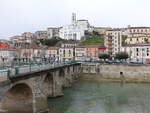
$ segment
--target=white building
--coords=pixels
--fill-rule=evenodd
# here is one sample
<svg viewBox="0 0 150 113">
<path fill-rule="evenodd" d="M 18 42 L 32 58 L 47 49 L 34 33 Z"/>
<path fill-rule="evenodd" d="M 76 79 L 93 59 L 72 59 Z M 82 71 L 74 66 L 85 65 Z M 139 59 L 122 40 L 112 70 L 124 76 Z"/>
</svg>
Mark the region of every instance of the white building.
<svg viewBox="0 0 150 113">
<path fill-rule="evenodd" d="M 111 29 L 113 30 L 108 30 L 106 33 L 105 43 L 106 49 L 107 47 L 106 52 L 107 52 L 114 55 L 119 52 L 121 52 L 121 50 L 120 50 L 122 46 L 122 38 L 124 34 L 124 33 L 123 29 Z"/>
<path fill-rule="evenodd" d="M 93 28 L 89 26 L 91 25 L 89 24 L 88 20 L 76 20 L 76 14 L 73 13 L 72 18 L 72 24 L 71 25 L 63 26 L 64 27 L 60 28 L 59 33 L 59 37 L 65 39 L 70 40 L 68 39 L 79 40 L 85 35 L 85 31 L 92 31 Z"/>
<path fill-rule="evenodd" d="M 50 39 L 54 37 L 59 37 L 59 28 L 55 28 L 51 27 L 52 28 L 47 28 L 47 33 L 48 39 Z"/>
<path fill-rule="evenodd" d="M 129 46 L 122 47 L 122 51 L 124 51 L 128 53 L 130 57 L 130 61 L 135 62 L 146 62 L 150 63 L 150 44 L 133 44 L 131 45 L 127 45 Z"/>
<path fill-rule="evenodd" d="M 136 34 L 134 33 L 141 34 L 150 34 L 150 27 L 133 27 L 129 26 L 126 30 L 127 34 Z"/>
<path fill-rule="evenodd" d="M 10 48 L 0 48 L 0 63 L 5 62 L 12 62 L 14 59 L 16 55 L 16 49 Z"/>
</svg>

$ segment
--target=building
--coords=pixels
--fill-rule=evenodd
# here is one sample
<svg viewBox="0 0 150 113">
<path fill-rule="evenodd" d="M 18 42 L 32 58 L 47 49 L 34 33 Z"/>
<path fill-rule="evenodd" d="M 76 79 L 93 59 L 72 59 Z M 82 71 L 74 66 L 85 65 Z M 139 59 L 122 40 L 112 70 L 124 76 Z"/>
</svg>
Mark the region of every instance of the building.
<svg viewBox="0 0 150 113">
<path fill-rule="evenodd" d="M 12 62 L 15 58 L 16 54 L 16 49 L 15 49 L 11 47 L 7 44 L 3 43 L 0 43 L 0 63 L 8 62 Z"/>
<path fill-rule="evenodd" d="M 100 34 L 105 35 L 106 33 L 106 31 L 113 29 L 109 27 L 94 27 L 94 31 L 98 32 Z"/>
<path fill-rule="evenodd" d="M 142 33 L 143 34 L 139 33 L 131 33 L 133 34 L 128 34 L 126 38 L 125 43 L 126 45 L 131 44 L 139 44 L 146 43 L 150 43 L 150 34 L 146 34 Z"/>
<path fill-rule="evenodd" d="M 121 48 L 123 52 L 127 52 L 129 54 L 130 58 L 129 60 L 135 62 L 150 62 L 149 60 L 150 56 L 149 55 L 150 39 L 150 27 L 132 27 L 128 26 L 130 27 L 126 28 L 125 33 L 126 35 L 123 41 L 124 43 L 123 47 Z"/>
<path fill-rule="evenodd" d="M 23 34 L 11 37 L 10 40 L 12 44 L 13 47 L 17 48 L 21 48 L 26 46 L 34 42 L 35 38 L 35 35 L 34 34 L 29 32 L 27 32 L 23 33 Z"/>
<path fill-rule="evenodd" d="M 74 49 L 70 47 L 64 48 L 66 47 L 63 47 L 59 48 L 59 60 L 62 61 L 70 61 L 74 60 Z"/>
<path fill-rule="evenodd" d="M 50 27 L 52 28 L 47 28 L 47 35 L 48 39 L 50 39 L 54 37 L 59 37 L 59 28 L 54 28 Z"/>
<path fill-rule="evenodd" d="M 60 27 L 59 34 L 59 36 L 60 38 L 70 40 L 71 39 L 76 40 L 80 40 L 84 35 L 85 37 L 85 31 L 92 31 L 93 29 L 90 25 L 88 21 L 89 20 L 76 20 L 76 14 L 73 13 L 72 16 L 72 24 L 65 26 L 64 25 L 61 29 Z"/>
<path fill-rule="evenodd" d="M 132 44 L 122 47 L 122 51 L 127 52 L 128 53 L 130 57 L 129 60 L 132 62 L 146 62 L 150 63 L 150 44 L 146 44 L 142 43 L 144 44 Z"/>
<path fill-rule="evenodd" d="M 78 45 L 77 44 L 76 42 L 70 42 L 72 41 L 68 42 L 65 42 L 61 44 L 61 47 L 66 48 L 74 48 Z"/>
<path fill-rule="evenodd" d="M 41 61 L 45 59 L 46 59 L 46 48 L 45 47 L 41 47 L 33 43 L 33 44 L 28 45 L 26 48 L 17 48 L 16 51 L 17 49 L 17 53 L 16 60 L 18 60 L 23 62 L 36 61 Z"/>
<path fill-rule="evenodd" d="M 86 49 L 86 60 L 99 60 L 99 54 L 104 53 L 106 52 L 106 48 L 104 46 L 90 45 L 88 46 L 84 46 Z"/>
<path fill-rule="evenodd" d="M 86 52 L 86 48 L 83 46 L 77 46 L 75 49 L 75 60 L 78 61 L 85 61 L 87 56 Z"/>
<path fill-rule="evenodd" d="M 126 28 L 127 35 L 128 34 L 150 34 L 150 27 L 134 27 L 128 26 L 128 28 Z"/>
<path fill-rule="evenodd" d="M 106 31 L 105 43 L 106 49 L 107 47 L 106 51 L 111 54 L 114 55 L 119 52 L 121 52 L 122 42 L 122 38 L 125 34 L 125 33 L 124 29 L 114 29 Z"/>
<path fill-rule="evenodd" d="M 46 51 L 46 58 L 50 60 L 51 61 L 59 61 L 59 47 L 48 47 L 48 49 Z"/>
<path fill-rule="evenodd" d="M 48 35 L 46 30 L 44 31 L 45 30 L 41 31 L 36 31 L 35 34 L 36 38 L 39 39 L 47 39 L 48 37 Z"/>
</svg>

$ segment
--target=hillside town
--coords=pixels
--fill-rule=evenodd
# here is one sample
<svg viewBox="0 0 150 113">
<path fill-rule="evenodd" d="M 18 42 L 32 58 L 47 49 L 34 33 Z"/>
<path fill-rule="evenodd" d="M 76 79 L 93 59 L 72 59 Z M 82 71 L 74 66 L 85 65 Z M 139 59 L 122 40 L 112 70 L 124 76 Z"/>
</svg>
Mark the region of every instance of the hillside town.
<svg viewBox="0 0 150 113">
<path fill-rule="evenodd" d="M 127 53 L 128 55 L 127 61 L 134 62 L 141 62 L 150 63 L 150 27 L 135 27 L 129 26 L 126 28 L 122 28 L 100 27 L 95 27 L 91 25 L 88 20 L 84 19 L 77 20 L 75 12 L 74 14 L 73 12 L 70 25 L 68 25 L 56 28 L 50 27 L 45 30 L 36 31 L 35 33 L 27 32 L 20 35 L 10 37 L 10 40 L 0 40 L 0 63 L 16 61 L 24 62 L 37 61 L 47 61 L 51 62 L 58 61 L 73 61 L 71 60 L 80 61 L 99 61 L 99 54 L 108 54 L 111 56 L 111 60 L 114 60 L 116 54 L 123 52 Z M 88 40 L 95 40 L 95 43 L 84 43 Z M 101 43 L 95 39 L 103 40 Z M 55 43 L 54 45 L 53 40 Z"/>
</svg>

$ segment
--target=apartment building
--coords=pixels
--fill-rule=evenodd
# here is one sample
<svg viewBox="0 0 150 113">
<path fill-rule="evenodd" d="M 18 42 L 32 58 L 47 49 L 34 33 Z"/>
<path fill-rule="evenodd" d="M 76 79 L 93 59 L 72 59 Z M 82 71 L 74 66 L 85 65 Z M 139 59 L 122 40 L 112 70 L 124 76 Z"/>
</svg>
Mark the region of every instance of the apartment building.
<svg viewBox="0 0 150 113">
<path fill-rule="evenodd" d="M 59 47 L 48 47 L 48 49 L 46 51 L 46 58 L 50 60 L 51 61 L 58 61 L 59 59 Z"/>
<path fill-rule="evenodd" d="M 59 60 L 62 61 L 69 61 L 74 60 L 74 49 L 70 47 L 66 48 L 65 47 L 61 47 L 60 49 L 59 47 Z"/>
<path fill-rule="evenodd" d="M 126 45 L 131 44 L 139 44 L 146 43 L 150 43 L 150 34 L 144 33 L 131 33 L 133 34 L 128 34 L 126 40 L 125 39 L 125 44 L 128 44 Z"/>
<path fill-rule="evenodd" d="M 48 37 L 47 31 L 45 30 L 41 31 L 36 31 L 35 34 L 36 38 L 39 39 L 47 39 Z"/>
<path fill-rule="evenodd" d="M 86 52 L 87 54 L 86 49 L 84 46 L 77 46 L 75 49 L 75 60 L 78 61 L 85 61 L 86 59 L 87 55 Z"/>
<path fill-rule="evenodd" d="M 130 57 L 130 59 L 129 60 L 133 62 L 146 62 L 150 63 L 150 44 L 132 44 L 122 47 L 122 51 L 124 51 L 128 53 Z"/>
<path fill-rule="evenodd" d="M 23 34 L 11 37 L 10 36 L 10 40 L 11 42 L 13 47 L 20 48 L 25 47 L 30 44 L 35 40 L 35 36 L 34 33 L 26 32 L 24 33 Z"/>
<path fill-rule="evenodd" d="M 149 34 L 150 32 L 150 27 L 134 27 L 128 26 L 128 28 L 126 28 L 127 35 L 128 34 Z"/>
<path fill-rule="evenodd" d="M 107 47 L 106 51 L 111 54 L 114 55 L 122 50 L 120 50 L 122 46 L 122 38 L 125 34 L 125 33 L 124 29 L 113 29 L 111 30 L 106 31 L 105 43 L 106 49 Z"/>
<path fill-rule="evenodd" d="M 56 28 L 50 27 L 52 28 L 47 28 L 47 38 L 50 39 L 54 37 L 59 37 L 59 29 L 61 28 Z"/>
<path fill-rule="evenodd" d="M 90 45 L 88 46 L 84 46 L 86 49 L 86 60 L 99 60 L 99 54 L 104 53 L 106 52 L 106 48 L 104 46 Z"/>
<path fill-rule="evenodd" d="M 7 44 L 3 43 L 0 43 L 0 63 L 5 62 L 12 62 L 14 59 L 16 55 L 16 49 L 15 49 L 11 47 Z"/>
</svg>

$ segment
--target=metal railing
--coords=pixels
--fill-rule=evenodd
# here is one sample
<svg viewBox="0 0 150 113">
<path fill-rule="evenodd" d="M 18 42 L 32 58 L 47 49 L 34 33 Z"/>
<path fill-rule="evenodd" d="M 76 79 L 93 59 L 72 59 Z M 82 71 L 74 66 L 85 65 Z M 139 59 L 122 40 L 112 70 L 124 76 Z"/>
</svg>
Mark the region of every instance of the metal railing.
<svg viewBox="0 0 150 113">
<path fill-rule="evenodd" d="M 17 64 L 17 66 L 9 67 L 6 69 L 4 69 L 0 70 L 0 81 L 4 81 L 10 79 L 11 77 L 15 77 L 16 75 L 23 74 L 36 71 L 41 71 L 43 70 L 55 68 L 67 65 L 75 64 L 77 62 L 71 61 L 69 62 L 56 62 L 50 63 L 44 62 L 30 63 L 23 65 L 18 66 Z"/>
</svg>

